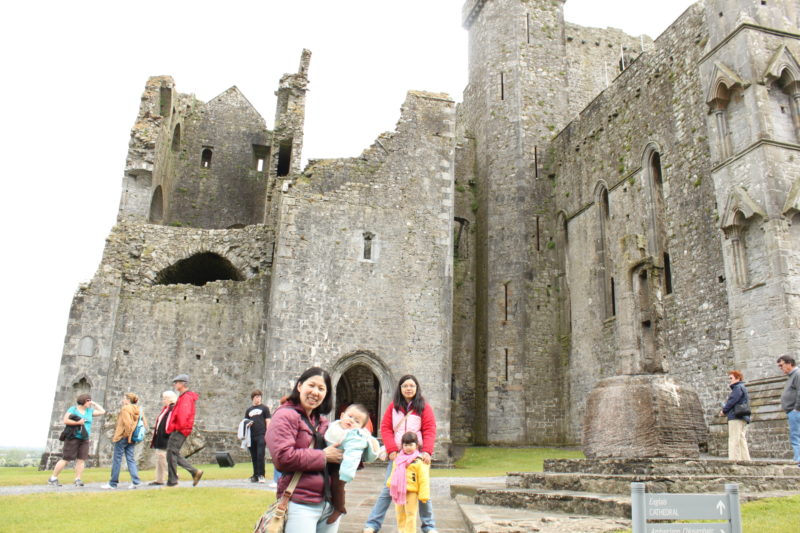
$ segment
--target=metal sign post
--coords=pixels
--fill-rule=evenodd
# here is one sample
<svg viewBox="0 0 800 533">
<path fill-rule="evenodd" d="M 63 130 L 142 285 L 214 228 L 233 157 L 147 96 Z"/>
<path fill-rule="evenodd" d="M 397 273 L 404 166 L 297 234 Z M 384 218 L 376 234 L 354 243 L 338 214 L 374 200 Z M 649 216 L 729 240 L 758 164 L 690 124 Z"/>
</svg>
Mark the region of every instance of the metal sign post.
<svg viewBox="0 0 800 533">
<path fill-rule="evenodd" d="M 742 533 L 738 484 L 725 484 L 725 494 L 704 495 L 700 494 L 668 494 L 646 493 L 645 483 L 632 483 L 631 488 L 633 533 Z M 675 523 L 679 520 L 711 520 L 715 522 L 701 523 Z"/>
</svg>

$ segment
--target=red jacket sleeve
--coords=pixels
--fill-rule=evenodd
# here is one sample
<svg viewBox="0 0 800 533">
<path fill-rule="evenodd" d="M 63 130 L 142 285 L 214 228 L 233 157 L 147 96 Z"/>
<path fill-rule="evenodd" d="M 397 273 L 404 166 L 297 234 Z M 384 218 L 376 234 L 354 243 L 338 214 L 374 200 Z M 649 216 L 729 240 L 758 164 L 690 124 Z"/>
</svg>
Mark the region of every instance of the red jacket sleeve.
<svg viewBox="0 0 800 533">
<path fill-rule="evenodd" d="M 421 417 L 421 430 L 423 442 L 422 451 L 433 455 L 435 445 L 436 433 L 436 422 L 433 409 L 430 404 L 426 403 L 426 404 Z"/>
<path fill-rule="evenodd" d="M 290 408 L 282 408 L 275 411 L 267 430 L 266 441 L 273 461 L 278 470 L 285 473 L 300 472 L 314 472 L 324 470 L 326 466 L 325 454 L 323 450 L 309 448 L 312 437 L 310 432 L 300 418 L 299 413 Z"/>
<path fill-rule="evenodd" d="M 167 432 L 170 433 L 174 431 L 178 431 L 188 437 L 192 431 L 196 410 L 195 405 L 198 395 L 192 391 L 187 391 L 179 396 L 170 418 Z"/>
<path fill-rule="evenodd" d="M 380 431 L 382 440 L 388 454 L 399 451 L 395 443 L 392 412 L 394 408 L 393 402 L 390 402 L 381 420 Z"/>
</svg>

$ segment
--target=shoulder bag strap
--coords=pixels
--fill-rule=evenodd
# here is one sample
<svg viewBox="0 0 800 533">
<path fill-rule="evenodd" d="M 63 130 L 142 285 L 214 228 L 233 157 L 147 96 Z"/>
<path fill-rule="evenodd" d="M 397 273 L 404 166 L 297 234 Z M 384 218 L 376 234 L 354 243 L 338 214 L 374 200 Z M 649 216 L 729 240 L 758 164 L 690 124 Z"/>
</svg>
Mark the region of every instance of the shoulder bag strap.
<svg viewBox="0 0 800 533">
<path fill-rule="evenodd" d="M 288 504 L 292 495 L 302 476 L 303 472 L 295 472 L 289 484 L 284 492 L 278 505 L 279 508 L 285 511 L 288 507 Z M 312 441 L 308 449 L 314 448 L 314 441 L 312 435 Z"/>
<path fill-rule="evenodd" d="M 396 433 L 397 432 L 399 428 L 410 414 L 412 410 L 408 410 L 404 415 L 398 422 L 394 427 L 394 432 Z"/>
</svg>

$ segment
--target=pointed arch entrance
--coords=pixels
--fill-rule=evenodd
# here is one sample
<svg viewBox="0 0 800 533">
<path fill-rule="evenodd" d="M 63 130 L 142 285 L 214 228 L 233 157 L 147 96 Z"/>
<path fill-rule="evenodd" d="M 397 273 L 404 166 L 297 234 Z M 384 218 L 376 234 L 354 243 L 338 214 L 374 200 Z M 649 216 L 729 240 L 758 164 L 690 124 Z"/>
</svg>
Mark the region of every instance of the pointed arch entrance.
<svg viewBox="0 0 800 533">
<path fill-rule="evenodd" d="M 373 434 L 378 437 L 382 414 L 391 400 L 391 395 L 393 391 L 393 378 L 389 369 L 374 353 L 366 351 L 357 351 L 342 357 L 333 367 L 332 374 L 334 393 L 334 411 L 331 415 L 337 417 L 345 407 L 353 403 L 363 404 L 368 409 L 373 426 Z"/>
</svg>

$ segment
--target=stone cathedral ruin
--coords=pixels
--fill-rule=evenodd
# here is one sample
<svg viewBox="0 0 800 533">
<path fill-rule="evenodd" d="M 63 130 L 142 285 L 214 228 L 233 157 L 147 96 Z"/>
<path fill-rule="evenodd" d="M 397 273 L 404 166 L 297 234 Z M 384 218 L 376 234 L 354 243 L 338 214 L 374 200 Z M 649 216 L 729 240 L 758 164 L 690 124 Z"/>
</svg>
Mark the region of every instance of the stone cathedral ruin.
<svg viewBox="0 0 800 533">
<path fill-rule="evenodd" d="M 81 391 L 110 406 L 124 391 L 135 390 L 151 414 L 175 373 L 189 373 L 200 396 L 196 433 L 189 445 L 201 455 L 236 448 L 234 430 L 253 388 L 262 388 L 271 407 L 306 366 L 321 365 L 332 372 L 336 406 L 356 400 L 369 406 L 377 423 L 401 374 L 416 373 L 439 421 L 438 457 L 444 460 L 452 443 L 515 445 L 581 445 L 591 457 L 671 457 L 726 453 L 726 427 L 717 412 L 726 395 L 726 370 L 743 370 L 756 408 L 749 436 L 753 456 L 787 456 L 785 417 L 777 405 L 783 381 L 773 363 L 778 356 L 800 354 L 800 4 L 794 0 L 703 0 L 688 8 L 657 40 L 564 22 L 562 0 L 467 0 L 461 20 L 469 35 L 469 81 L 460 104 L 444 94 L 410 91 L 394 131 L 383 134 L 358 157 L 310 161 L 300 168 L 310 53 L 304 50 L 299 70 L 280 79 L 273 131 L 235 86 L 206 103 L 178 91 L 172 77 L 149 78 L 131 136 L 118 215 L 96 276 L 77 291 L 70 311 L 44 466 L 58 458 L 61 416 Z M 99 462 L 108 461 L 113 416 L 94 434 L 92 452 Z"/>
</svg>

